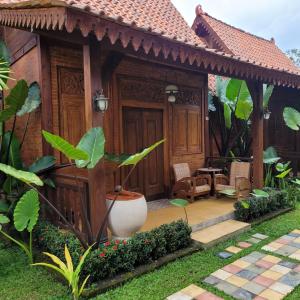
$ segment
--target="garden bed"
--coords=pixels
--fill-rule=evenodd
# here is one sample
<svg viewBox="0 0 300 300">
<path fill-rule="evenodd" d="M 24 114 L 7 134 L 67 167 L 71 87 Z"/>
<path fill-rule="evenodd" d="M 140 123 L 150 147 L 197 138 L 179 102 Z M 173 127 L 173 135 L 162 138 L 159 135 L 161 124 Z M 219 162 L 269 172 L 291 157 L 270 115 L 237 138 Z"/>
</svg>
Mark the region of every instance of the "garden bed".
<svg viewBox="0 0 300 300">
<path fill-rule="evenodd" d="M 254 225 L 258 225 L 264 222 L 272 219 L 276 217 L 291 211 L 294 209 L 290 207 L 288 208 L 281 209 L 273 212 L 271 212 L 254 220 L 250 222 L 252 226 Z"/>
<path fill-rule="evenodd" d="M 127 281 L 152 271 L 177 259 L 191 254 L 202 249 L 200 243 L 193 241 L 191 245 L 186 248 L 177 251 L 160 258 L 157 260 L 149 264 L 142 265 L 133 270 L 133 271 L 118 275 L 113 278 L 103 280 L 99 283 L 94 284 L 84 291 L 83 296 L 89 298 L 101 293 L 105 291 L 123 284 Z"/>
</svg>

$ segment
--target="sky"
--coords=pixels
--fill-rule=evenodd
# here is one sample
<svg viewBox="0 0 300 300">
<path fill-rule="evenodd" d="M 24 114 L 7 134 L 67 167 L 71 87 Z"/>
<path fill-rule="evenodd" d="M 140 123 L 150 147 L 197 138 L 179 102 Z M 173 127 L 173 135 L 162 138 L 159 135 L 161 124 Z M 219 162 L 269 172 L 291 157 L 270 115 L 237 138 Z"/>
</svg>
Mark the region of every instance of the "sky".
<svg viewBox="0 0 300 300">
<path fill-rule="evenodd" d="M 200 3 L 203 10 L 212 16 L 234 26 L 262 37 L 269 39 L 273 36 L 277 45 L 284 51 L 295 48 L 300 49 L 300 0 L 172 0 L 173 3 L 190 25 L 192 24 L 195 17 L 195 7 Z"/>
</svg>

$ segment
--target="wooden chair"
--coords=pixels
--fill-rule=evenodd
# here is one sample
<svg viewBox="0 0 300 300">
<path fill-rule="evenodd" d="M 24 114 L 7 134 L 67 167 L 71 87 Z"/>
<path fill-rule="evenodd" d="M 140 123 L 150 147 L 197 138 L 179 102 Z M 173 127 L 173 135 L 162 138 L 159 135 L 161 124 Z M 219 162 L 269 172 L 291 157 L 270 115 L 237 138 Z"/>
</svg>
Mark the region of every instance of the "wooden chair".
<svg viewBox="0 0 300 300">
<path fill-rule="evenodd" d="M 214 186 L 216 195 L 219 195 L 221 190 L 231 189 L 236 191 L 234 198 L 246 197 L 249 196 L 251 190 L 250 175 L 250 170 L 251 164 L 248 162 L 232 162 L 230 168 L 230 174 L 229 178 L 223 174 L 216 174 L 214 178 Z"/>
<path fill-rule="evenodd" d="M 196 197 L 204 195 L 208 195 L 211 191 L 211 175 L 204 175 L 192 176 L 188 163 L 181 163 L 179 164 L 174 164 L 173 167 L 176 182 L 175 183 L 172 190 L 172 197 L 183 197 L 183 195 L 192 203 Z"/>
</svg>

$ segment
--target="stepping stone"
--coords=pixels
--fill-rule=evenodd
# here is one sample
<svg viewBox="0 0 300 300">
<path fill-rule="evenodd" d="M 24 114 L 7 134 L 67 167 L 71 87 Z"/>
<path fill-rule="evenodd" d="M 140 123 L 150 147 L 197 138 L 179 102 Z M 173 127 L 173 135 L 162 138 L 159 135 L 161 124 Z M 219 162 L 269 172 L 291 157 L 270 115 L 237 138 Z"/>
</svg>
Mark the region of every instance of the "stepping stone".
<svg viewBox="0 0 300 300">
<path fill-rule="evenodd" d="M 170 296 L 165 299 L 170 300 L 191 300 L 195 299 L 200 300 L 222 300 L 222 298 L 218 297 L 202 288 L 193 284 L 189 286 Z"/>
<path fill-rule="evenodd" d="M 252 227 L 249 223 L 242 222 L 235 220 L 228 220 L 223 222 L 222 222 L 199 231 L 193 232 L 191 236 L 194 240 L 198 241 L 204 249 L 211 247 L 220 242 L 226 240 L 231 237 L 235 236 L 248 230 Z"/>
<path fill-rule="evenodd" d="M 300 261 L 300 230 L 293 230 L 293 231 L 286 235 L 284 235 L 272 242 L 262 247 L 262 250 L 278 254 L 282 256 L 288 257 L 292 259 Z"/>
<path fill-rule="evenodd" d="M 253 237 L 251 238 L 249 238 L 246 242 L 253 244 L 259 244 L 257 243 L 261 242 L 261 240 Z"/>
<path fill-rule="evenodd" d="M 253 245 L 247 242 L 239 242 L 238 245 L 238 247 L 245 249 L 246 249 L 252 246 Z"/>
<path fill-rule="evenodd" d="M 217 289 L 237 299 L 262 300 L 273 300 L 282 299 L 288 294 L 292 292 L 296 286 L 300 285 L 300 264 L 294 264 L 274 256 L 255 251 L 216 271 L 204 280 L 204 282 L 213 286 Z"/>
<path fill-rule="evenodd" d="M 258 239 L 263 240 L 268 238 L 269 236 L 263 234 L 257 233 L 255 234 L 253 234 L 252 237 Z"/>
<path fill-rule="evenodd" d="M 242 251 L 244 249 L 238 248 L 240 247 L 231 246 L 225 249 L 225 250 L 231 253 L 236 254 Z"/>
<path fill-rule="evenodd" d="M 220 252 L 216 254 L 219 258 L 223 259 L 227 259 L 231 257 L 232 257 L 233 254 L 228 252 L 223 251 L 225 252 Z"/>
</svg>

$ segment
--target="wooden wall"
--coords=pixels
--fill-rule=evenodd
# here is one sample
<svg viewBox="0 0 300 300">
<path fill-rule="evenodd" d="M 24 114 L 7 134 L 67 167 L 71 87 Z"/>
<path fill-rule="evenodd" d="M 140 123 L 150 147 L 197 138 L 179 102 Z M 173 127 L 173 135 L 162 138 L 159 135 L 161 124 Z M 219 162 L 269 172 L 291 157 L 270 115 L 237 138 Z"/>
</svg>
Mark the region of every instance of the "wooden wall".
<svg viewBox="0 0 300 300">
<path fill-rule="evenodd" d="M 12 72 L 11 77 L 15 79 L 15 81 L 11 80 L 8 82 L 9 87 L 13 87 L 16 83 L 16 80 L 25 79 L 29 85 L 30 84 L 35 81 L 39 82 L 38 55 L 38 50 L 36 46 L 36 35 L 28 32 L 9 28 L 4 28 L 3 35 L 6 43 L 10 51 L 12 59 L 12 64 L 11 68 Z M 40 108 L 37 111 L 31 114 L 28 130 L 24 143 L 22 154 L 25 163 L 29 164 L 42 155 L 41 121 L 41 113 Z M 18 117 L 16 125 L 16 132 L 17 136 L 21 141 L 23 134 L 24 126 L 28 116 Z"/>
<path fill-rule="evenodd" d="M 292 167 L 300 169 L 300 135 L 298 131 L 294 131 L 288 128 L 285 124 L 283 117 L 283 112 L 284 108 L 288 106 L 296 109 L 300 112 L 300 91 L 293 89 L 280 87 L 276 87 L 270 100 L 270 106 L 271 116 L 269 120 L 265 120 L 265 147 L 274 146 L 282 157 L 286 158 L 285 159 L 294 161 Z"/>
<path fill-rule="evenodd" d="M 168 191 L 173 180 L 172 164 L 176 163 L 185 162 L 189 163 L 192 171 L 204 165 L 205 159 L 204 131 L 205 105 L 204 100 L 207 94 L 206 77 L 201 75 L 186 71 L 179 70 L 129 58 L 124 58 L 115 71 L 112 80 L 106 87 L 106 92 L 110 99 L 109 111 L 105 113 L 105 130 L 107 141 L 107 151 L 111 152 L 120 153 L 124 152 L 123 132 L 123 116 L 122 111 L 124 107 L 136 107 L 157 109 L 163 111 L 163 129 L 166 142 L 164 145 L 164 183 Z M 178 86 L 180 90 L 175 104 L 168 103 L 164 88 L 169 84 L 174 84 Z M 113 174 L 112 169 L 107 165 L 107 191 L 112 190 L 115 185 L 120 183 L 120 174 Z"/>
</svg>

